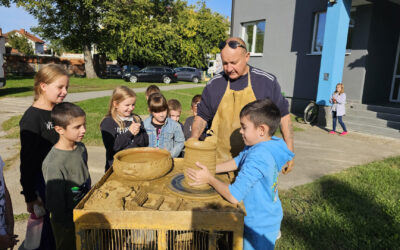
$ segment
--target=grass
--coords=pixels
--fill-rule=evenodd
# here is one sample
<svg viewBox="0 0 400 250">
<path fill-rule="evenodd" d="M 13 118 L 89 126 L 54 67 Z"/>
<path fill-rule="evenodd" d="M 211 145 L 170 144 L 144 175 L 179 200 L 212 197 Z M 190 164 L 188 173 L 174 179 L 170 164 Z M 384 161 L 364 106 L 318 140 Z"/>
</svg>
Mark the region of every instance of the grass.
<svg viewBox="0 0 400 250">
<path fill-rule="evenodd" d="M 14 215 L 14 220 L 15 222 L 28 220 L 28 219 L 30 215 L 27 213 L 21 213 L 23 214 L 18 214 Z"/>
<path fill-rule="evenodd" d="M 284 213 L 281 229 L 283 237 L 277 241 L 276 249 L 398 249 L 400 242 L 400 156 L 350 168 L 337 174 L 326 176 L 312 183 L 289 190 L 280 192 Z"/>
<path fill-rule="evenodd" d="M 81 92 L 92 91 L 109 90 L 121 85 L 125 85 L 135 87 L 135 88 L 146 87 L 152 84 L 162 86 L 166 84 L 162 83 L 144 83 L 142 82 L 133 84 L 127 82 L 122 79 L 90 79 L 84 78 L 70 77 L 69 93 L 76 93 Z M 7 79 L 5 88 L 0 89 L 0 97 L 10 97 L 33 96 L 33 86 L 34 82 L 33 77 L 11 77 Z M 192 82 L 180 82 L 176 83 L 172 83 L 171 85 L 179 85 L 191 83 Z"/>
</svg>

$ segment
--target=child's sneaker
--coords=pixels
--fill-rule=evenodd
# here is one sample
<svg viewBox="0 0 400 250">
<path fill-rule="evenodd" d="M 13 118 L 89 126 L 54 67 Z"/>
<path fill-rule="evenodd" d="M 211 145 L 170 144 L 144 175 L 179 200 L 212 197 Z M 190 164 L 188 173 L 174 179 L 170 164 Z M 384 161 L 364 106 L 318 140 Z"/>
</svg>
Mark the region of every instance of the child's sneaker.
<svg viewBox="0 0 400 250">
<path fill-rule="evenodd" d="M 329 134 L 336 134 L 336 132 L 334 131 L 330 131 Z"/>
<path fill-rule="evenodd" d="M 345 131 L 341 133 L 340 136 L 343 136 L 349 134 L 347 133 L 349 132 Z"/>
</svg>

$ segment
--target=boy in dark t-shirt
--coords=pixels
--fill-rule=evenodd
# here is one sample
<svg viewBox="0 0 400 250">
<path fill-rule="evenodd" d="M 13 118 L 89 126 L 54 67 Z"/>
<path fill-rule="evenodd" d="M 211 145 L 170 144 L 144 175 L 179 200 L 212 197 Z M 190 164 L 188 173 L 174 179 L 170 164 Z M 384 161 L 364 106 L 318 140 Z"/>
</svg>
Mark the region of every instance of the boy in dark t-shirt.
<svg viewBox="0 0 400 250">
<path fill-rule="evenodd" d="M 85 113 L 79 106 L 66 102 L 55 105 L 51 113 L 51 117 L 56 131 L 60 137 L 58 141 L 52 148 L 44 160 L 42 167 L 43 174 L 46 184 L 46 207 L 50 212 L 50 219 L 56 243 L 56 250 L 65 249 L 72 250 L 76 248 L 75 243 L 75 232 L 73 220 L 73 209 L 89 190 L 91 185 L 91 181 L 87 165 L 87 152 L 84 144 L 81 142 L 86 131 Z"/>
<path fill-rule="evenodd" d="M 197 114 L 197 107 L 201 100 L 201 96 L 199 93 L 192 98 L 191 107 L 191 109 L 193 116 L 191 116 L 187 118 L 183 127 L 184 137 L 185 135 L 185 140 L 187 140 L 191 137 L 192 129 L 192 123 L 193 125 L 194 118 Z M 200 140 L 204 140 L 206 136 L 206 134 L 204 130 L 202 134 L 199 139 Z M 208 128 L 204 129 L 207 130 L 207 129 Z"/>
</svg>

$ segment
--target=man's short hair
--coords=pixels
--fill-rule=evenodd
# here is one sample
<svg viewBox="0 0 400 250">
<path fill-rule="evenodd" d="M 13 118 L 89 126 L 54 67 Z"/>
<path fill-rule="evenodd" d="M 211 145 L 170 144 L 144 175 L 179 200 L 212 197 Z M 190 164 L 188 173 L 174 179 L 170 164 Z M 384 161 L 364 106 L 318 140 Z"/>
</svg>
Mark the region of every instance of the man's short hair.
<svg viewBox="0 0 400 250">
<path fill-rule="evenodd" d="M 150 112 L 159 113 L 157 112 L 162 112 L 166 110 L 168 110 L 168 105 L 166 100 L 164 96 L 160 93 L 154 93 L 150 95 L 148 101 L 148 105 Z"/>
<path fill-rule="evenodd" d="M 53 126 L 59 126 L 65 129 L 70 123 L 72 119 L 80 117 L 85 117 L 86 115 L 83 109 L 79 107 L 79 106 L 69 102 L 61 102 L 63 103 L 56 104 L 53 109 L 51 113 L 51 119 L 53 123 Z"/>
<path fill-rule="evenodd" d="M 196 95 L 192 98 L 191 107 L 192 105 L 192 107 L 201 101 L 201 97 L 203 97 L 199 94 L 198 94 Z"/>
<path fill-rule="evenodd" d="M 169 99 L 171 100 L 167 100 L 169 101 L 167 102 L 169 110 L 172 111 L 170 110 L 176 111 L 180 111 L 182 110 L 182 106 L 180 102 L 176 99 Z"/>
<path fill-rule="evenodd" d="M 242 109 L 240 113 L 240 118 L 247 116 L 248 119 L 253 123 L 255 127 L 257 127 L 263 124 L 269 126 L 269 136 L 273 136 L 280 124 L 281 116 L 279 108 L 269 99 L 264 99 L 262 100 L 257 100 L 247 104 Z"/>
<path fill-rule="evenodd" d="M 154 93 L 161 93 L 161 92 L 158 86 L 154 85 L 151 85 L 147 87 L 145 94 L 147 96 L 149 96 Z"/>
</svg>

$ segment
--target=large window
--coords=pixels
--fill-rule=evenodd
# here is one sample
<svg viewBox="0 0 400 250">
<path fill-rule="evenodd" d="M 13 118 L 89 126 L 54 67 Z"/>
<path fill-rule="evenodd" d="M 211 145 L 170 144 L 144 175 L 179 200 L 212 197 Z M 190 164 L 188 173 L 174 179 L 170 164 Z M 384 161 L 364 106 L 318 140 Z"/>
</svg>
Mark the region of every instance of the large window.
<svg viewBox="0 0 400 250">
<path fill-rule="evenodd" d="M 244 41 L 245 41 L 247 46 L 247 50 L 252 54 L 250 55 L 262 55 L 263 51 L 264 40 L 265 30 L 265 20 L 260 21 L 252 22 L 242 24 L 243 29 L 242 33 L 242 37 Z"/>
<path fill-rule="evenodd" d="M 314 54 L 320 54 L 322 53 L 323 45 L 323 41 L 325 29 L 326 19 L 326 12 L 317 12 L 319 13 L 315 13 L 314 22 L 314 27 L 312 44 L 311 53 Z M 354 19 L 350 16 L 350 20 L 346 47 L 346 53 L 350 53 L 351 51 L 352 38 L 353 32 L 355 25 Z M 351 14 L 354 12 L 352 9 Z"/>
</svg>

